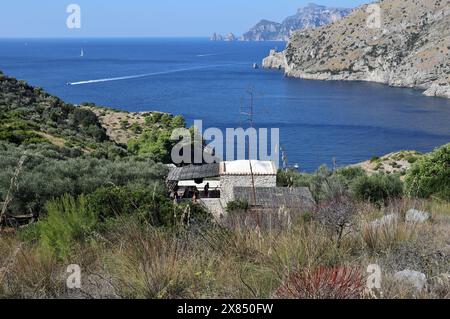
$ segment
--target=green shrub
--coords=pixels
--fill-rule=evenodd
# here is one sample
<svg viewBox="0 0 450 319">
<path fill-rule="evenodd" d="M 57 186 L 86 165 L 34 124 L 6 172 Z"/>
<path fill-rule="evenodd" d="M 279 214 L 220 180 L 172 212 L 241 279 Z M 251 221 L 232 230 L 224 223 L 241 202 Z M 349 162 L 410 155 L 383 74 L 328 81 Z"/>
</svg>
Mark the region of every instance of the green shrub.
<svg viewBox="0 0 450 319">
<path fill-rule="evenodd" d="M 138 214 L 147 217 L 151 221 L 153 225 L 159 225 L 164 217 L 162 216 L 173 213 L 169 201 L 165 197 L 161 190 L 155 186 L 153 189 L 134 186 L 118 187 L 117 186 L 103 187 L 98 189 L 91 194 L 87 196 L 87 201 L 89 208 L 97 213 L 101 221 L 123 215 L 133 214 Z"/>
<path fill-rule="evenodd" d="M 433 196 L 446 200 L 450 200 L 450 143 L 449 143 L 420 158 L 413 165 L 407 174 L 405 181 L 407 194 L 410 196 L 426 198 Z"/>
<path fill-rule="evenodd" d="M 112 186 L 97 189 L 95 192 L 87 196 L 87 204 L 90 210 L 95 211 L 99 217 L 99 221 L 104 222 L 117 217 L 127 215 L 134 215 L 142 222 L 148 222 L 153 226 L 166 227 L 170 227 L 195 223 L 201 223 L 209 220 L 209 214 L 200 206 L 189 202 L 176 205 L 165 196 L 164 190 L 156 186 L 152 188 L 150 187 L 146 188 L 134 186 L 116 187 Z"/>
<path fill-rule="evenodd" d="M 183 128 L 186 124 L 184 118 L 181 116 L 177 116 L 173 117 L 172 115 L 161 113 L 153 113 L 145 117 L 145 124 L 147 128 L 143 129 L 139 125 L 139 129 L 131 127 L 135 133 L 140 134 L 140 136 L 128 142 L 128 151 L 133 154 L 148 155 L 157 162 L 171 163 L 171 158 L 170 153 L 176 142 L 171 140 L 172 131 L 176 128 Z"/>
<path fill-rule="evenodd" d="M 171 161 L 170 155 L 170 151 L 174 143 L 170 138 L 171 136 L 171 131 L 169 131 L 158 129 L 146 129 L 137 139 L 133 139 L 128 142 L 128 149 L 130 153 L 138 155 L 148 155 L 157 162 L 170 163 Z"/>
<path fill-rule="evenodd" d="M 248 202 L 243 200 L 239 200 L 235 201 L 232 201 L 227 204 L 226 211 L 230 213 L 235 212 L 241 211 L 246 212 L 250 209 L 250 206 Z"/>
<path fill-rule="evenodd" d="M 131 129 L 133 133 L 137 134 L 141 134 L 142 132 L 142 127 L 137 123 L 133 123 L 130 128 Z"/>
<path fill-rule="evenodd" d="M 35 231 L 39 237 L 39 243 L 41 248 L 55 256 L 62 259 L 69 255 L 75 243 L 85 241 L 90 235 L 97 223 L 97 217 L 95 213 L 87 207 L 85 197 L 81 196 L 76 199 L 68 195 L 66 195 L 58 199 L 50 201 L 45 206 L 47 217 L 37 223 Z"/>
<path fill-rule="evenodd" d="M 37 149 L 29 152 L 23 167 L 18 177 L 18 187 L 13 189 L 13 200 L 9 207 L 9 213 L 16 214 L 33 213 L 37 215 L 42 213 L 45 202 L 54 198 L 58 198 L 65 194 L 69 194 L 76 197 L 82 194 L 90 194 L 99 188 L 113 185 L 120 186 L 134 185 L 144 188 L 152 187 L 156 183 L 162 183 L 167 170 L 163 165 L 159 165 L 146 158 L 131 158 L 114 161 L 103 159 L 87 158 L 65 159 L 58 152 L 54 153 L 51 148 L 40 149 L 41 154 L 36 154 Z M 8 146 L 5 150 L 0 149 L 0 198 L 4 198 L 10 186 L 10 180 L 24 150 Z"/>
<path fill-rule="evenodd" d="M 124 129 L 128 129 L 130 126 L 130 124 L 128 120 L 121 120 L 120 123 L 121 128 Z"/>
<path fill-rule="evenodd" d="M 352 167 L 339 169 L 333 173 L 326 165 L 322 166 L 313 174 L 300 173 L 292 170 L 284 171 L 280 170 L 277 175 L 277 186 L 282 187 L 307 187 L 311 192 L 316 202 L 317 202 L 337 196 L 342 196 L 346 194 L 351 183 L 358 178 L 367 174 L 363 169 Z"/>
<path fill-rule="evenodd" d="M 286 170 L 279 170 L 277 176 L 277 186 L 280 187 L 309 187 L 312 180 L 312 175 L 304 173 L 300 173 L 292 170 L 284 171 Z"/>
<path fill-rule="evenodd" d="M 354 180 L 363 176 L 367 175 L 366 171 L 359 167 L 346 167 L 348 168 L 343 168 L 339 169 L 336 171 L 336 175 L 341 176 L 343 177 L 347 186 L 349 186 Z"/>
<path fill-rule="evenodd" d="M 357 178 L 350 186 L 351 192 L 356 199 L 362 201 L 369 201 L 381 205 L 386 203 L 389 199 L 401 197 L 403 193 L 403 183 L 397 175 L 377 174 L 370 176 L 364 175 Z"/>
</svg>

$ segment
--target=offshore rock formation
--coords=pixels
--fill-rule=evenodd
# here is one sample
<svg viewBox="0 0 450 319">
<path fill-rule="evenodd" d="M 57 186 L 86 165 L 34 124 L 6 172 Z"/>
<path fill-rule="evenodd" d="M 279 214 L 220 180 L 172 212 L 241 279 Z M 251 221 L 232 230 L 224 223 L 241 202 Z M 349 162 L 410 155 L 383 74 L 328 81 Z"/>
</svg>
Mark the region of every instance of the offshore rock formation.
<svg viewBox="0 0 450 319">
<path fill-rule="evenodd" d="M 388 84 L 392 86 L 411 87 L 425 90 L 424 94 L 432 96 L 450 97 L 450 0 L 383 0 L 378 3 L 381 21 L 378 26 L 368 23 L 373 13 L 373 6 L 365 5 L 355 10 L 347 17 L 330 25 L 311 30 L 301 30 L 293 34 L 287 47 L 283 53 L 285 73 L 290 76 L 308 79 L 333 80 L 355 80 L 370 81 Z M 272 53 L 264 62 L 265 67 L 279 67 L 280 55 Z"/>
<path fill-rule="evenodd" d="M 307 6 L 299 9 L 296 14 L 287 18 L 281 23 L 274 22 L 266 20 L 262 20 L 240 38 L 245 41 L 287 41 L 293 32 L 300 29 L 308 29 L 317 27 L 335 22 L 350 13 L 352 9 L 330 8 L 313 4 Z"/>
<path fill-rule="evenodd" d="M 224 38 L 224 41 L 235 41 L 237 40 L 236 36 L 232 33 L 227 34 Z"/>
<path fill-rule="evenodd" d="M 210 37 L 211 42 L 212 41 L 221 41 L 223 40 L 223 36 L 219 34 L 215 33 Z"/>
<path fill-rule="evenodd" d="M 210 38 L 211 41 L 235 41 L 237 40 L 236 36 L 232 33 L 231 32 L 224 36 L 220 34 L 216 33 L 213 34 Z"/>
</svg>

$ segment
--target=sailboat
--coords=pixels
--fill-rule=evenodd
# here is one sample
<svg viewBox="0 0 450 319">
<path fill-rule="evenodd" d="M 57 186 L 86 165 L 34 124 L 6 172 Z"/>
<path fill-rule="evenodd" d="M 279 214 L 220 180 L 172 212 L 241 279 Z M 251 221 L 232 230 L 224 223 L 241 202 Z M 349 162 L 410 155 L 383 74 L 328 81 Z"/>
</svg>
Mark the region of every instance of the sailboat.
<svg viewBox="0 0 450 319">
<path fill-rule="evenodd" d="M 84 57 L 84 51 L 85 50 L 81 49 L 80 57 Z"/>
</svg>

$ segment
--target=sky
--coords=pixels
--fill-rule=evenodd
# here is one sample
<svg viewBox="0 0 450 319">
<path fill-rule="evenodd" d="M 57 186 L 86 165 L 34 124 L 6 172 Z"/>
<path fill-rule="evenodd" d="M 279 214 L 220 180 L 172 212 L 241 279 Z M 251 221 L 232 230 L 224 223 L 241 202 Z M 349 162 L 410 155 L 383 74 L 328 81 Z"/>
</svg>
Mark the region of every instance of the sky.
<svg viewBox="0 0 450 319">
<path fill-rule="evenodd" d="M 1 0 L 0 7 L 0 37 L 4 38 L 27 37 L 198 37 L 209 36 L 214 32 L 225 34 L 231 32 L 240 35 L 248 30 L 261 19 L 265 19 L 280 22 L 285 18 L 295 13 L 298 8 L 306 5 L 312 0 L 125 0 Z M 70 4 L 77 4 L 81 9 L 81 29 L 68 29 L 66 21 L 70 14 L 65 11 Z M 338 7 L 347 7 L 352 8 L 368 2 L 368 0 L 315 0 L 316 4 Z"/>
</svg>

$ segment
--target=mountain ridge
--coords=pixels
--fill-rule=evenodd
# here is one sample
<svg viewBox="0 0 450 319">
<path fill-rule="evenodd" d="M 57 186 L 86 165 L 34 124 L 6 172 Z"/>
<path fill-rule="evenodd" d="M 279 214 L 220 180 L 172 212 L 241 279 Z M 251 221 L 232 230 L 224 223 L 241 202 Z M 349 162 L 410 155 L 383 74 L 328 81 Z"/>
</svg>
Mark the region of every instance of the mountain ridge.
<svg viewBox="0 0 450 319">
<path fill-rule="evenodd" d="M 294 31 L 301 29 L 307 29 L 314 28 L 337 21 L 351 12 L 351 9 L 345 8 L 336 8 L 319 5 L 310 2 L 307 6 L 299 8 L 296 14 L 288 17 L 280 23 L 264 19 L 261 20 L 253 27 L 241 37 L 241 41 L 287 41 Z"/>
<path fill-rule="evenodd" d="M 368 5 L 364 5 L 356 9 L 348 16 L 332 24 L 315 29 L 297 31 L 291 37 L 285 51 L 281 52 L 271 51 L 270 55 L 262 62 L 265 68 L 284 68 L 287 76 L 309 79 L 328 80 L 353 80 L 377 82 L 399 87 L 409 87 L 424 90 L 424 95 L 450 98 L 450 17 L 450 1 L 434 0 L 417 1 L 413 0 L 384 0 L 377 3 L 380 8 L 382 22 L 380 28 L 368 28 L 367 23 L 369 16 Z"/>
</svg>

